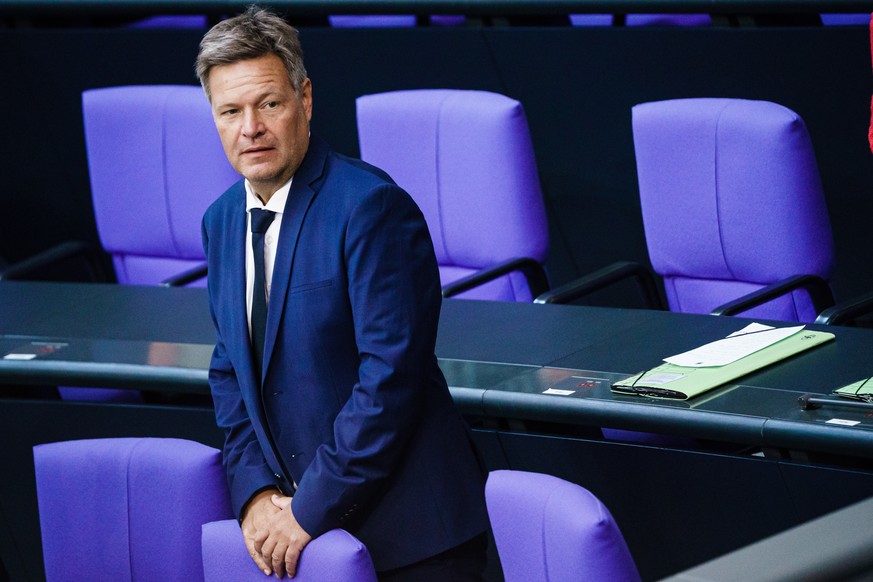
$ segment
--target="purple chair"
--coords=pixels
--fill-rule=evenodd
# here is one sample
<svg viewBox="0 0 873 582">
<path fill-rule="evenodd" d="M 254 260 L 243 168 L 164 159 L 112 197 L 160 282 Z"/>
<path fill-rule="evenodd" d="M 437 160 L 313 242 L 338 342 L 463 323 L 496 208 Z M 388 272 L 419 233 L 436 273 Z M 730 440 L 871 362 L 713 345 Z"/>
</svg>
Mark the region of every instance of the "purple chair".
<svg viewBox="0 0 873 582">
<path fill-rule="evenodd" d="M 227 161 L 203 90 L 199 86 L 158 85 L 154 86 L 124 86 L 87 90 L 82 93 L 83 118 L 95 220 L 103 249 L 110 254 L 118 282 L 131 285 L 188 284 L 204 287 L 206 273 L 200 226 L 202 216 L 209 204 L 240 177 Z M 123 389 L 58 387 L 62 399 L 125 402 L 142 402 L 140 393 Z"/>
<path fill-rule="evenodd" d="M 334 529 L 312 540 L 302 552 L 294 580 L 298 582 L 376 582 L 377 578 L 368 550 L 359 540 L 344 530 Z M 202 525 L 202 553 L 205 582 L 263 582 L 269 579 L 254 564 L 244 544 L 239 524 L 236 520 L 223 520 Z"/>
<path fill-rule="evenodd" d="M 413 27 L 419 25 L 419 18 L 415 15 L 374 14 L 370 15 L 328 15 L 328 22 L 331 27 L 338 28 L 372 28 L 379 27 L 384 28 Z M 466 17 L 462 15 L 449 15 L 435 14 L 426 17 L 426 24 L 433 26 L 458 26 L 466 24 Z"/>
<path fill-rule="evenodd" d="M 824 26 L 870 26 L 871 13 L 825 13 L 819 15 Z"/>
<path fill-rule="evenodd" d="M 422 89 L 367 95 L 357 98 L 357 120 L 361 157 L 384 170 L 413 197 L 422 210 L 434 242 L 445 297 L 510 301 L 530 301 L 549 287 L 542 265 L 548 249 L 548 229 L 535 158 L 525 115 L 521 103 L 502 95 L 481 91 L 438 89 Z"/>
<path fill-rule="evenodd" d="M 713 23 L 710 14 L 692 13 L 687 14 L 626 14 L 625 21 L 626 26 L 709 26 Z"/>
<path fill-rule="evenodd" d="M 201 245 L 200 220 L 209 203 L 240 178 L 227 161 L 211 116 L 211 109 L 201 88 L 193 85 L 158 85 L 154 86 L 125 86 L 86 90 L 82 95 L 85 140 L 97 230 L 104 250 L 111 255 L 117 279 L 122 284 L 151 285 L 161 284 L 182 285 L 195 281 L 197 286 L 205 286 L 205 261 Z M 0 273 L 1 280 L 56 279 L 81 279 L 103 281 L 111 279 L 105 272 L 98 248 L 81 241 L 68 241 L 5 268 Z"/>
<path fill-rule="evenodd" d="M 815 155 L 805 124 L 795 112 L 771 102 L 736 99 L 697 98 L 644 103 L 633 107 L 632 122 L 643 220 L 648 251 L 654 271 L 662 277 L 670 311 L 732 315 L 795 322 L 812 322 L 824 308 L 834 305 L 828 281 L 833 267 L 833 243 L 831 229 Z M 537 299 L 542 302 L 563 302 L 584 294 L 586 282 L 577 281 Z"/>
<path fill-rule="evenodd" d="M 662 276 L 670 310 L 706 314 L 733 300 L 796 275 L 812 275 L 817 284 L 791 290 L 745 312 L 743 316 L 812 323 L 821 309 L 834 302 L 826 283 L 833 269 L 833 238 L 812 142 L 803 121 L 795 112 L 772 102 L 735 99 L 679 99 L 638 105 L 633 108 L 633 128 L 643 219 L 648 249 L 654 270 Z"/>
<path fill-rule="evenodd" d="M 189 15 L 157 15 L 144 18 L 135 21 L 129 24 L 127 28 L 140 29 L 205 29 L 209 27 L 209 21 L 207 15 Z"/>
<path fill-rule="evenodd" d="M 169 438 L 109 438 L 60 442 L 34 446 L 34 457 L 39 515 L 47 582 L 63 580 L 113 580 L 183 582 L 203 580 L 200 542 L 201 524 L 233 517 L 219 451 L 196 442 Z"/>
<path fill-rule="evenodd" d="M 607 26 L 620 25 L 621 21 L 626 26 L 708 26 L 712 24 L 712 17 L 708 14 L 636 14 L 618 15 L 618 19 L 613 14 L 570 14 L 570 22 L 572 26 Z"/>
<path fill-rule="evenodd" d="M 506 582 L 573 582 L 586 581 L 639 582 L 640 576 L 623 536 L 608 509 L 591 493 L 582 487 L 550 475 L 508 470 L 490 472 L 486 487 L 486 501 L 496 546 Z"/>
<path fill-rule="evenodd" d="M 386 15 L 374 14 L 372 15 L 332 15 L 328 16 L 328 21 L 331 27 L 338 28 L 379 28 L 412 27 L 416 25 L 416 15 Z"/>
<path fill-rule="evenodd" d="M 153 285 L 203 264 L 204 260 L 199 222 L 208 205 L 240 177 L 226 159 L 206 98 L 200 86 L 158 85 L 154 86 L 126 86 L 87 90 L 83 92 L 82 100 L 88 163 L 96 223 L 103 248 L 111 255 L 118 280 L 121 284 Z M 200 279 L 196 285 L 205 286 L 205 279 Z"/>
<path fill-rule="evenodd" d="M 596 26 L 612 26 L 614 21 L 614 16 L 611 14 L 602 13 L 590 14 L 570 14 L 569 19 L 571 26 L 583 26 L 587 27 Z"/>
</svg>

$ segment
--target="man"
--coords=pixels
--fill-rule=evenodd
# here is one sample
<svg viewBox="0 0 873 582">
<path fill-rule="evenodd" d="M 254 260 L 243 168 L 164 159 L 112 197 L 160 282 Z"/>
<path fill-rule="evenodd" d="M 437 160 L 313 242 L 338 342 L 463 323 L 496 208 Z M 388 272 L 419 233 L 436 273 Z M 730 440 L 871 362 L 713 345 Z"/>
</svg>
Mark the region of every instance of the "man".
<svg viewBox="0 0 873 582">
<path fill-rule="evenodd" d="M 205 213 L 202 233 L 209 267 L 209 299 L 218 337 L 209 374 L 218 425 L 225 431 L 224 459 L 233 501 L 251 557 L 265 574 L 294 575 L 299 554 L 310 539 L 338 526 L 349 530 L 367 546 L 382 580 L 481 580 L 487 522 L 484 495 L 484 473 L 467 428 L 455 408 L 433 353 L 441 299 L 435 255 L 424 219 L 412 199 L 376 167 L 337 154 L 309 131 L 313 100 L 296 31 L 273 13 L 252 8 L 242 15 L 219 23 L 202 38 L 196 71 L 207 94 L 226 155 L 244 180 L 231 187 Z M 259 315 L 266 301 L 266 321 Z"/>
</svg>

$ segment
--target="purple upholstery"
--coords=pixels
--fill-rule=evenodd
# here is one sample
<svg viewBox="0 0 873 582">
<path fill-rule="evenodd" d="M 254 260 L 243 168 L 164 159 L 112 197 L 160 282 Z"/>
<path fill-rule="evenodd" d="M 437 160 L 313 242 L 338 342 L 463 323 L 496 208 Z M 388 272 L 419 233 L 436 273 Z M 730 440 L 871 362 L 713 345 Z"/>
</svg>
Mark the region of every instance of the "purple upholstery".
<svg viewBox="0 0 873 582">
<path fill-rule="evenodd" d="M 199 86 L 168 85 L 164 86 L 129 86 L 87 90 L 83 94 L 83 112 L 88 161 L 96 223 L 103 247 L 112 257 L 119 282 L 125 284 L 152 285 L 204 262 L 199 222 L 207 206 L 240 177 L 231 167 L 224 154 L 206 97 Z"/>
<path fill-rule="evenodd" d="M 480 91 L 434 89 L 401 91 L 362 96 L 357 99 L 357 119 L 361 157 L 386 171 L 397 183 L 411 194 L 423 212 L 433 239 L 443 285 L 500 262 L 516 257 L 529 257 L 543 263 L 548 247 L 548 229 L 535 158 L 524 111 L 520 103 L 503 95 Z M 523 276 L 516 272 L 457 297 L 511 301 L 529 301 L 533 299 Z"/>
<path fill-rule="evenodd" d="M 302 552 L 294 580 L 298 582 L 376 582 L 376 576 L 373 564 L 366 547 L 352 535 L 341 529 L 334 529 L 312 540 Z M 236 520 L 224 520 L 202 525 L 202 547 L 203 565 L 206 582 L 263 582 L 270 579 L 259 570 L 249 555 L 244 543 L 240 527 Z"/>
<path fill-rule="evenodd" d="M 60 442 L 34 446 L 34 457 L 40 524 L 47 581 L 68 580 L 105 580 L 139 582 L 161 581 L 166 582 L 204 580 L 200 552 L 200 530 L 203 523 L 233 517 L 219 451 L 196 442 L 178 439 L 140 438 L 119 438 Z"/>
<path fill-rule="evenodd" d="M 506 582 L 563 582 L 594 581 L 627 582 L 640 580 L 636 566 L 622 535 L 610 512 L 597 498 L 584 488 L 550 475 L 517 471 L 491 471 L 486 486 L 486 499 L 494 537 Z"/>
<path fill-rule="evenodd" d="M 130 24 L 128 28 L 145 29 L 163 28 L 182 29 L 188 29 L 195 28 L 204 29 L 208 28 L 208 19 L 206 15 L 157 15 L 138 20 Z"/>
<path fill-rule="evenodd" d="M 467 18 L 465 15 L 451 14 L 435 14 L 429 16 L 429 22 L 431 26 L 459 26 L 467 24 Z"/>
<path fill-rule="evenodd" d="M 570 14 L 569 18 L 571 26 L 612 26 L 614 18 L 612 14 Z"/>
<path fill-rule="evenodd" d="M 712 22 L 710 14 L 626 14 L 625 19 L 625 26 L 709 26 Z M 570 22 L 572 26 L 611 26 L 614 22 L 613 14 L 570 14 Z"/>
<path fill-rule="evenodd" d="M 654 270 L 663 277 L 670 310 L 705 314 L 718 306 L 790 275 L 813 274 L 828 280 L 832 270 L 833 245 L 831 229 L 812 144 L 802 119 L 786 107 L 763 101 L 700 98 L 671 100 L 641 104 L 633 108 L 633 131 L 643 219 L 648 250 Z M 816 315 L 806 291 L 795 292 L 746 312 L 742 316 L 811 323 Z"/>
<path fill-rule="evenodd" d="M 394 27 L 412 27 L 416 25 L 416 19 L 415 15 L 331 15 L 328 17 L 329 23 L 332 27 L 341 28 Z"/>
<path fill-rule="evenodd" d="M 417 19 L 415 15 L 383 15 L 375 14 L 373 15 L 330 15 L 328 19 L 330 26 L 337 28 L 396 27 L 413 27 L 417 25 Z M 429 24 L 433 26 L 458 26 L 466 23 L 466 17 L 462 15 L 446 15 L 438 14 L 428 16 Z"/>
<path fill-rule="evenodd" d="M 628 14 L 626 17 L 626 26 L 709 26 L 712 22 L 710 14 Z"/>
<path fill-rule="evenodd" d="M 871 13 L 831 13 L 821 14 L 820 17 L 823 25 L 828 26 L 869 26 L 871 17 Z"/>
<path fill-rule="evenodd" d="M 108 403 L 142 403 L 143 399 L 140 391 L 121 388 L 105 388 L 87 387 L 57 386 L 60 397 L 64 400 L 79 401 L 90 401 Z"/>
</svg>

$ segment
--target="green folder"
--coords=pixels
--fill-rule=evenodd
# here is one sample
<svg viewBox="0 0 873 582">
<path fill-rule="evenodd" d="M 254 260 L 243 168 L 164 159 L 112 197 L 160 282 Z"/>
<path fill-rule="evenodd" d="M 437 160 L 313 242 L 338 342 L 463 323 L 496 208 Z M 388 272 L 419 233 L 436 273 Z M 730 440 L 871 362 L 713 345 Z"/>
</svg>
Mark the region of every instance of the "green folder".
<svg viewBox="0 0 873 582">
<path fill-rule="evenodd" d="M 840 396 L 870 403 L 873 403 L 873 377 L 868 377 L 835 390 L 834 393 Z"/>
<path fill-rule="evenodd" d="M 836 338 L 833 333 L 802 330 L 773 344 L 723 366 L 701 367 L 687 367 L 664 363 L 650 370 L 636 374 L 613 384 L 611 390 L 616 393 L 659 398 L 668 398 L 686 400 L 720 386 L 749 373 Z"/>
</svg>

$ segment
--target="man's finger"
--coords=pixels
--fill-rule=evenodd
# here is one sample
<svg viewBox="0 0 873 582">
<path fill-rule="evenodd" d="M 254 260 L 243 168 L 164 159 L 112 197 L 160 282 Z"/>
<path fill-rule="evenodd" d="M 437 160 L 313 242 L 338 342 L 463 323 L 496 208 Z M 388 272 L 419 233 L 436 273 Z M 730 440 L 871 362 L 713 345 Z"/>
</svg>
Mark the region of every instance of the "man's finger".
<svg viewBox="0 0 873 582">
<path fill-rule="evenodd" d="M 246 546 L 251 557 L 257 566 L 265 575 L 269 576 L 272 572 L 269 565 L 264 561 L 259 551 L 255 547 L 253 538 L 246 537 L 245 540 Z"/>
<path fill-rule="evenodd" d="M 271 498 L 271 501 L 274 506 L 280 509 L 283 509 L 290 505 L 291 505 L 292 499 L 291 497 L 282 496 L 273 494 Z"/>
<path fill-rule="evenodd" d="M 293 578 L 296 576 L 296 572 L 301 550 L 293 546 L 289 546 L 286 552 L 284 566 L 287 574 L 289 578 Z"/>
<path fill-rule="evenodd" d="M 285 563 L 287 552 L 287 546 L 280 544 L 274 549 L 272 556 L 272 563 L 274 571 L 276 574 L 277 578 L 281 578 L 285 573 Z"/>
<path fill-rule="evenodd" d="M 273 553 L 277 545 L 278 539 L 274 536 L 270 536 L 263 544 L 259 551 L 262 559 L 271 569 L 274 569 Z"/>
<path fill-rule="evenodd" d="M 253 535 L 246 539 L 251 540 L 252 544 L 252 549 L 260 555 L 270 555 L 264 553 L 263 546 L 269 537 L 269 530 L 259 530 Z"/>
</svg>

